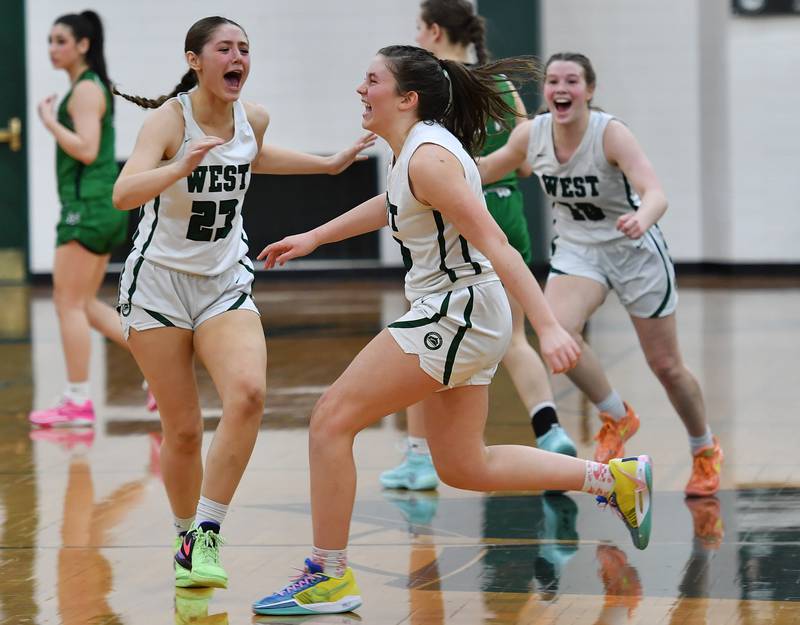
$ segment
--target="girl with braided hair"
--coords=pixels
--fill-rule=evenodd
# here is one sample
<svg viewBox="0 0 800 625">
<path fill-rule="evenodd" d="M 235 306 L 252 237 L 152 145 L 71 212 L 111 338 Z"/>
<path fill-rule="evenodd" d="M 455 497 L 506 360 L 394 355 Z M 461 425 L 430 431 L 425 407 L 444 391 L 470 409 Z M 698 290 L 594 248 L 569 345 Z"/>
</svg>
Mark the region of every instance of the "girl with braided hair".
<svg viewBox="0 0 800 625">
<path fill-rule="evenodd" d="M 488 384 L 507 349 L 511 334 L 511 313 L 503 285 L 518 300 L 540 338 L 543 357 L 553 372 L 567 372 L 581 356 L 576 343 L 557 323 L 535 279 L 486 208 L 479 173 L 473 158 L 485 140 L 487 119 L 515 113 L 498 92 L 495 75 L 504 74 L 513 80 L 531 80 L 538 68 L 530 59 L 507 59 L 472 69 L 452 60 L 441 60 L 422 48 L 393 45 L 379 50 L 357 91 L 364 106 L 361 126 L 385 139 L 392 151 L 386 191 L 315 229 L 268 245 L 259 255 L 267 268 L 313 252 L 318 246 L 390 226 L 406 266 L 405 291 L 412 309 L 382 331 L 363 349 L 315 405 L 310 422 L 311 507 L 314 543 L 302 574 L 284 588 L 253 603 L 258 614 L 298 614 L 351 611 L 363 603 L 346 552 L 356 487 L 353 445 L 356 434 L 386 416 L 421 401 L 429 445 L 438 474 L 450 486 L 477 491 L 540 490 L 582 490 L 605 498 L 621 515 L 636 546 L 643 549 L 649 541 L 651 480 L 650 457 L 642 456 L 597 463 L 522 445 L 485 446 L 482 438 L 488 410 Z"/>
<path fill-rule="evenodd" d="M 143 207 L 142 217 L 120 280 L 119 311 L 125 337 L 157 400 L 162 424 L 161 467 L 176 529 L 175 586 L 227 587 L 227 573 L 219 562 L 220 528 L 254 446 L 264 410 L 267 354 L 261 322 L 251 293 L 254 271 L 240 213 L 252 173 L 338 173 L 351 164 L 375 140 L 369 133 L 350 147 L 330 157 L 320 157 L 262 144 L 269 117 L 264 107 L 239 100 L 250 69 L 250 42 L 242 27 L 225 17 L 213 16 L 198 20 L 187 32 L 184 48 L 189 69 L 171 94 L 154 99 L 119 94 L 145 108 L 156 108 L 145 121 L 135 146 L 113 189 L 114 204 L 123 211 Z M 204 363 L 221 398 L 223 413 L 208 453 L 204 472 L 201 454 L 203 426 L 194 371 L 195 356 Z"/>
</svg>

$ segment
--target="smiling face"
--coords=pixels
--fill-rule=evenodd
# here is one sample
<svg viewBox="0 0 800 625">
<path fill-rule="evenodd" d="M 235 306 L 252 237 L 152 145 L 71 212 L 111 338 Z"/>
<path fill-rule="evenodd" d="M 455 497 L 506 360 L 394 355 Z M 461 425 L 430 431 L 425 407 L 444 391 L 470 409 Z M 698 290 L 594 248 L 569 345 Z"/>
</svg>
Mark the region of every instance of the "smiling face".
<svg viewBox="0 0 800 625">
<path fill-rule="evenodd" d="M 202 86 L 224 101 L 233 101 L 238 99 L 249 74 L 250 67 L 249 42 L 244 32 L 237 26 L 230 24 L 222 24 L 216 28 L 211 36 L 203 46 L 199 54 L 190 51 L 186 53 L 189 64 L 197 73 L 199 82 Z"/>
<path fill-rule="evenodd" d="M 58 22 L 53 25 L 48 36 L 49 52 L 50 59 L 53 66 L 58 69 L 65 69 L 83 61 L 89 46 L 88 38 L 77 41 L 71 28 L 65 24 Z"/>
<path fill-rule="evenodd" d="M 386 58 L 378 54 L 369 65 L 364 80 L 356 89 L 364 106 L 364 111 L 362 115 L 362 127 L 381 136 L 381 130 L 388 128 L 397 110 L 397 104 L 402 98 L 397 91 L 397 83 L 392 72 L 386 64 Z"/>
<path fill-rule="evenodd" d="M 573 61 L 556 60 L 550 63 L 546 70 L 544 88 L 544 98 L 555 122 L 561 124 L 572 123 L 588 113 L 588 107 L 594 93 L 594 85 L 587 85 L 583 66 Z"/>
</svg>

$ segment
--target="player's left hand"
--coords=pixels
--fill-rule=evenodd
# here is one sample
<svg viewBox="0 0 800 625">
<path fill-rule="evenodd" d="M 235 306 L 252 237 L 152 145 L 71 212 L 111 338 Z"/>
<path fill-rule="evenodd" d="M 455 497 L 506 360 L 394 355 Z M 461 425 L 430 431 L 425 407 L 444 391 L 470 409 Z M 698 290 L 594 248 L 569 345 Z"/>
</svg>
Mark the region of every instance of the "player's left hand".
<svg viewBox="0 0 800 625">
<path fill-rule="evenodd" d="M 553 373 L 563 373 L 575 367 L 581 355 L 581 350 L 577 343 L 561 325 L 556 323 L 549 328 L 540 332 L 540 348 L 543 358 Z"/>
<path fill-rule="evenodd" d="M 288 236 L 281 240 L 267 245 L 260 253 L 257 257 L 257 260 L 264 260 L 264 268 L 269 269 L 273 267 L 277 264 L 282 266 L 289 260 L 307 255 L 314 251 L 319 245 L 311 231 L 299 234 Z"/>
<path fill-rule="evenodd" d="M 328 162 L 327 173 L 331 175 L 339 174 L 350 166 L 353 162 L 366 160 L 368 156 L 360 153 L 364 150 L 374 145 L 377 136 L 373 133 L 367 133 L 361 137 L 353 144 L 347 148 L 329 157 Z"/>
</svg>

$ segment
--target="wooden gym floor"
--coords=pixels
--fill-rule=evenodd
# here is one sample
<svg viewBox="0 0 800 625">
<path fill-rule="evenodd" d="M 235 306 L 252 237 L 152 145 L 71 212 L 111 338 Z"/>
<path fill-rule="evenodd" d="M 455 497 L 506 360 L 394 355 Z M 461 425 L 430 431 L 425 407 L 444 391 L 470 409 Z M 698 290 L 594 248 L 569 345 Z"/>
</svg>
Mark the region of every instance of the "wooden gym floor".
<svg viewBox="0 0 800 625">
<path fill-rule="evenodd" d="M 624 311 L 612 296 L 593 320 L 589 336 L 613 383 L 642 416 L 642 427 L 627 449 L 649 453 L 655 460 L 654 531 L 649 549 L 638 553 L 612 512 L 597 511 L 591 497 L 578 493 L 547 498 L 534 493 L 480 495 L 444 487 L 429 494 L 381 491 L 378 474 L 398 461 L 405 417 L 395 414 L 360 435 L 355 446 L 360 479 L 349 554 L 366 601 L 356 615 L 272 618 L 251 616 L 250 602 L 283 585 L 308 552 L 310 537 L 306 440 L 307 417 L 316 398 L 382 325 L 405 311 L 402 292 L 396 283 L 256 283 L 255 291 L 266 331 L 269 357 L 269 396 L 259 441 L 224 527 L 223 562 L 231 577 L 228 591 L 175 593 L 171 574 L 172 521 L 158 471 L 159 422 L 145 411 L 141 377 L 127 353 L 94 337 L 91 388 L 100 421 L 94 431 L 30 431 L 27 411 L 50 404 L 65 380 L 55 313 L 49 288 L 0 287 L 0 558 L 0 623 L 83 624 L 240 623 L 467 625 L 556 624 L 800 624 L 800 456 L 797 452 L 799 408 L 800 286 L 796 281 L 737 285 L 683 281 L 678 317 L 683 354 L 703 386 L 711 425 L 726 450 L 722 489 L 717 498 L 685 501 L 682 492 L 690 467 L 686 433 L 644 360 Z M 492 387 L 487 442 L 535 444 L 528 421 L 508 376 L 501 368 Z M 553 380 L 562 423 L 579 445 L 580 456 L 591 457 L 597 421 L 594 410 L 563 375 Z M 207 446 L 222 411 L 206 375 L 200 373 Z M 109 286 L 102 295 L 111 302 L 115 291 Z"/>
</svg>

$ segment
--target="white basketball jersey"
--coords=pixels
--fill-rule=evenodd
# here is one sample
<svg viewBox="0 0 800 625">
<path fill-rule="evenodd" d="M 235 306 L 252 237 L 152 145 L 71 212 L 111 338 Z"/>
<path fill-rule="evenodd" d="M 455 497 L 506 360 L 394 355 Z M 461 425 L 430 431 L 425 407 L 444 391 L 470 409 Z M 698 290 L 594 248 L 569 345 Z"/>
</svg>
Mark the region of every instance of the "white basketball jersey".
<svg viewBox="0 0 800 625">
<path fill-rule="evenodd" d="M 608 124 L 614 117 L 605 113 L 591 110 L 589 123 L 579 146 L 568 162 L 561 164 L 556 157 L 553 136 L 552 114 L 548 113 L 535 117 L 532 124 L 528 148 L 528 160 L 539 179 L 543 190 L 553 206 L 555 232 L 566 240 L 582 244 L 597 244 L 625 238 L 624 234 L 616 229 L 616 220 L 622 215 L 638 209 L 640 200 L 621 170 L 611 165 L 606 158 L 603 147 L 604 132 Z"/>
<path fill-rule="evenodd" d="M 248 246 L 242 223 L 242 206 L 249 183 L 251 162 L 256 158 L 258 148 L 254 133 L 248 121 L 244 107 L 238 100 L 233 103 L 234 129 L 233 137 L 227 142 L 210 150 L 199 166 L 187 177 L 177 181 L 143 207 L 143 215 L 133 240 L 132 253 L 156 264 L 187 273 L 211 276 L 221 274 L 247 255 Z M 188 92 L 176 96 L 183 110 L 185 131 L 183 144 L 172 159 L 161 162 L 159 166 L 164 166 L 182 159 L 188 142 L 207 136 L 193 119 L 191 102 Z"/>
<path fill-rule="evenodd" d="M 410 131 L 395 162 L 389 165 L 387 199 L 388 222 L 395 240 L 399 243 L 406 271 L 405 282 L 406 297 L 411 302 L 427 294 L 444 292 L 471 285 L 498 279 L 488 259 L 466 240 L 436 208 L 419 203 L 411 191 L 408 175 L 409 161 L 419 146 L 426 143 L 438 144 L 455 155 L 463 167 L 468 185 L 485 208 L 480 176 L 475 162 L 463 148 L 457 138 L 439 124 L 418 122 Z"/>
</svg>

